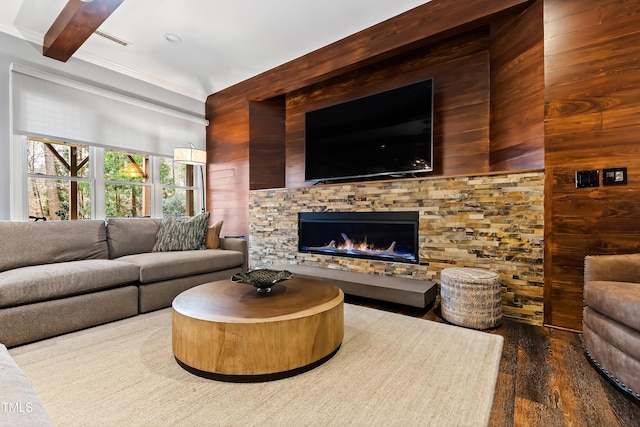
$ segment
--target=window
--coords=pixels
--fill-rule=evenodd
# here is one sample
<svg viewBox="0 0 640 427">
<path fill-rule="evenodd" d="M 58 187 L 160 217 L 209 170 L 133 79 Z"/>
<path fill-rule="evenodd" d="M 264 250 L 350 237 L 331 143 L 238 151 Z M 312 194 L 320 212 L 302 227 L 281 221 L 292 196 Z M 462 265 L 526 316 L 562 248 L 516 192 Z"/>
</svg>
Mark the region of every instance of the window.
<svg viewBox="0 0 640 427">
<path fill-rule="evenodd" d="M 138 154 L 104 150 L 105 201 L 107 217 L 136 217 L 151 216 L 151 186 L 149 182 L 149 156 Z"/>
<path fill-rule="evenodd" d="M 89 151 L 87 146 L 63 144 L 43 139 L 29 138 L 27 142 L 27 179 L 29 191 L 28 210 L 30 219 L 54 219 L 58 220 L 77 219 L 87 219 L 91 217 L 91 181 L 89 177 Z"/>
<path fill-rule="evenodd" d="M 106 149 L 84 145 L 71 144 L 45 139 L 28 137 L 26 150 L 28 195 L 28 215 L 31 220 L 68 220 L 110 217 L 129 217 L 160 216 L 164 214 L 193 215 L 196 210 L 196 201 L 194 196 L 202 183 L 195 178 L 193 166 L 173 162 L 172 158 Z"/>
<path fill-rule="evenodd" d="M 194 181 L 194 166 L 178 163 L 174 163 L 171 158 L 161 158 L 160 163 L 160 179 L 162 186 L 162 210 L 164 214 L 186 215 L 193 216 L 195 211 L 194 202 L 194 193 L 196 189 Z"/>
</svg>

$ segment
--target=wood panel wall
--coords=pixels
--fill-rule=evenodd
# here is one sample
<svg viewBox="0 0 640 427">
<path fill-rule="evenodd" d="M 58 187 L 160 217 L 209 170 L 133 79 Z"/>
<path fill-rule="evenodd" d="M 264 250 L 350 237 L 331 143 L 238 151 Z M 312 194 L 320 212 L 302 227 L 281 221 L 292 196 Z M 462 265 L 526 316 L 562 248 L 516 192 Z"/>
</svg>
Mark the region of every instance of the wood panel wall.
<svg viewBox="0 0 640 427">
<path fill-rule="evenodd" d="M 540 168 L 544 167 L 544 84 L 543 1 L 537 1 L 520 15 L 497 21 L 491 25 L 491 115 L 490 138 L 490 163 L 492 171 Z"/>
<path fill-rule="evenodd" d="M 262 101 L 250 101 L 249 108 L 250 139 L 249 144 L 250 190 L 285 187 L 285 158 L 286 140 L 285 117 L 286 113 L 285 106 L 285 95 Z"/>
<path fill-rule="evenodd" d="M 206 106 L 206 114 L 210 124 L 207 128 L 207 210 L 211 213 L 212 221 L 224 220 L 221 235 L 248 235 L 249 161 L 249 103 L 243 97 L 225 96 L 209 97 Z"/>
<path fill-rule="evenodd" d="M 588 254 L 607 254 L 640 252 L 640 158 L 640 0 L 544 0 L 545 31 L 545 161 L 546 165 L 545 246 L 545 323 L 573 329 L 581 329 L 583 278 L 583 257 Z M 628 185 L 575 189 L 574 171 L 606 168 L 610 167 L 628 167 Z"/>
<path fill-rule="evenodd" d="M 428 176 L 437 176 L 489 172 L 489 31 L 487 26 L 451 39 L 369 66 L 322 83 L 291 92 L 287 97 L 287 187 L 300 187 L 314 184 L 304 181 L 304 142 L 305 112 L 431 78 L 434 83 L 434 172 Z"/>
<path fill-rule="evenodd" d="M 267 72 L 209 96 L 206 105 L 206 113 L 210 123 L 207 133 L 208 167 L 207 205 L 215 218 L 224 219 L 223 235 L 248 235 L 248 191 L 252 182 L 261 187 L 262 178 L 248 176 L 259 172 L 259 168 L 250 166 L 250 102 L 267 100 L 315 85 L 323 85 L 363 69 L 374 69 L 386 61 L 402 61 L 415 76 L 442 73 L 437 67 L 448 67 L 451 72 L 456 71 L 452 65 L 436 65 L 438 56 L 429 56 L 427 50 L 441 42 L 450 43 L 457 36 L 482 27 L 487 28 L 493 22 L 518 16 L 522 10 L 531 5 L 532 0 L 471 0 L 461 3 L 444 0 L 434 0 L 409 11 Z M 440 133 L 437 137 L 440 145 L 439 174 L 466 172 L 472 170 L 465 161 L 474 156 L 486 160 L 473 173 L 491 170 L 488 137 L 489 121 L 477 119 L 462 108 L 451 108 L 461 104 L 449 95 L 463 92 L 445 87 L 457 78 L 465 80 L 465 76 L 455 73 L 441 76 L 438 96 Z M 443 59 L 445 64 L 457 54 L 468 69 L 475 69 L 471 62 L 486 61 L 490 52 L 462 55 L 454 51 L 468 48 L 465 41 L 450 46 L 452 52 L 447 52 Z M 287 182 L 300 182 L 300 154 L 287 147 Z M 489 91 L 481 93 L 475 89 L 476 85 L 487 85 L 486 79 L 475 82 L 465 81 L 471 91 L 476 91 L 479 105 L 486 105 L 480 117 L 487 118 Z M 434 71 L 419 70 L 412 65 L 412 61 L 424 61 L 434 67 Z M 471 151 L 462 155 L 455 146 L 460 144 Z M 417 58 L 407 59 L 407 52 L 422 52 Z M 287 130 L 287 138 L 295 139 L 298 131 Z M 469 105 L 470 110 L 478 111 L 478 105 Z M 354 79 L 363 81 L 368 78 L 363 75 Z M 403 72 L 403 67 L 396 67 L 396 71 Z"/>
</svg>

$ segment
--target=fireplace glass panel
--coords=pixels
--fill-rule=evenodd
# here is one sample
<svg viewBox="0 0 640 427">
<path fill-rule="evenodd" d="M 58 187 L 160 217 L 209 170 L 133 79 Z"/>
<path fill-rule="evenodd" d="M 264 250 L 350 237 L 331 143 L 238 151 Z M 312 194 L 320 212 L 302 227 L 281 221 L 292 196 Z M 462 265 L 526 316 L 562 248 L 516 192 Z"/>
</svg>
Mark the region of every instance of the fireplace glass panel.
<svg viewBox="0 0 640 427">
<path fill-rule="evenodd" d="M 375 259 L 398 262 L 418 263 L 418 212 L 359 212 L 355 213 L 339 212 L 325 212 L 323 213 L 299 213 L 299 251 L 317 253 L 329 255 Z"/>
</svg>

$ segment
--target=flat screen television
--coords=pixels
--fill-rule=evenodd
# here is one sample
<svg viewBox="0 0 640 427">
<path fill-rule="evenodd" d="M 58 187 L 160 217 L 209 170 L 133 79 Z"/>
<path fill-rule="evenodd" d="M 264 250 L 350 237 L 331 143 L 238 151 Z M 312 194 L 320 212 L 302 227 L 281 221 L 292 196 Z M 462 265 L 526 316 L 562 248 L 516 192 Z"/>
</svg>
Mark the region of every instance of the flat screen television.
<svg viewBox="0 0 640 427">
<path fill-rule="evenodd" d="M 412 84 L 307 112 L 305 116 L 305 181 L 324 181 L 392 175 L 405 176 L 433 170 L 433 79 Z"/>
</svg>

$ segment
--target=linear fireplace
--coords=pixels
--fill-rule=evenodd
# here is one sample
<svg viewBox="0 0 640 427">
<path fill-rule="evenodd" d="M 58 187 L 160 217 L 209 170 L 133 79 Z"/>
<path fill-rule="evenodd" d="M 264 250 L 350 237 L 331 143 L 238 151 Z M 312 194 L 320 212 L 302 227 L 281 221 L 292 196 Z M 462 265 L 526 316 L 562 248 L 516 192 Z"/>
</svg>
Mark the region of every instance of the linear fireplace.
<svg viewBox="0 0 640 427">
<path fill-rule="evenodd" d="M 397 262 L 418 263 L 419 259 L 418 250 L 418 240 L 419 218 L 418 212 L 311 212 L 299 213 L 298 230 L 298 251 L 330 255 L 374 259 Z"/>
</svg>

